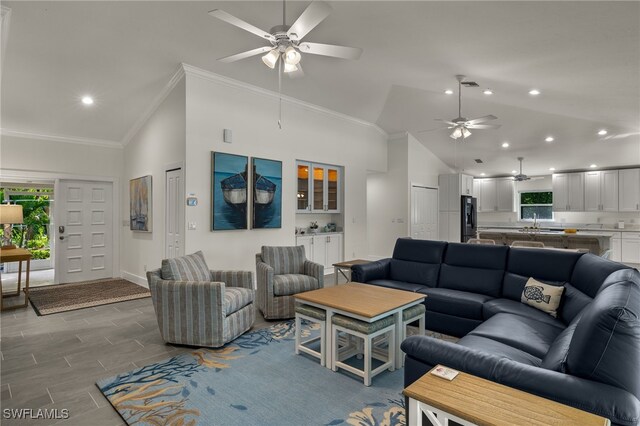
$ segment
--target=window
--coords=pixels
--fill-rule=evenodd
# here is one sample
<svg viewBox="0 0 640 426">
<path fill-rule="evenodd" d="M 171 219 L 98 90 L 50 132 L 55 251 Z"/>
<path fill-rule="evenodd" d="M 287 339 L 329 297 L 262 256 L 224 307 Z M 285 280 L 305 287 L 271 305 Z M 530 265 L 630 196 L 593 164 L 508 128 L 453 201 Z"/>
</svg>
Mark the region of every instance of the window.
<svg viewBox="0 0 640 426">
<path fill-rule="evenodd" d="M 519 209 L 520 220 L 533 221 L 534 217 L 541 221 L 553 221 L 553 195 L 551 191 L 529 191 L 527 192 L 520 192 L 520 211 Z"/>
</svg>

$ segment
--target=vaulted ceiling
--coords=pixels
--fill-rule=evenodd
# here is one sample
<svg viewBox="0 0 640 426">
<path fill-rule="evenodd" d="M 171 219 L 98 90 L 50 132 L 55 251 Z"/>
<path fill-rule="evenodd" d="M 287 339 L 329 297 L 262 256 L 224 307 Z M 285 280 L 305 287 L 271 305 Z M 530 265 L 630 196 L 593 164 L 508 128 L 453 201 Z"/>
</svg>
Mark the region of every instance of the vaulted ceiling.
<svg viewBox="0 0 640 426">
<path fill-rule="evenodd" d="M 505 175 L 517 167 L 516 157 L 524 155 L 526 174 L 548 174 L 549 167 L 564 170 L 587 168 L 593 162 L 602 167 L 640 165 L 640 2 L 530 2 L 332 1 L 333 13 L 307 36 L 308 41 L 363 47 L 364 53 L 357 62 L 310 55 L 303 55 L 305 78 L 283 81 L 284 94 L 377 124 L 390 134 L 407 130 L 447 163 L 474 174 Z M 267 31 L 282 20 L 282 2 L 259 1 L 199 2 L 52 2 L 10 1 L 2 3 L 11 9 L 10 29 L 2 71 L 2 126 L 4 130 L 115 141 L 122 140 L 182 62 L 277 92 L 277 73 L 264 66 L 258 56 L 231 64 L 220 63 L 215 59 L 266 44 L 257 37 L 211 17 L 206 12 L 218 7 Z M 452 119 L 457 116 L 457 96 L 444 94 L 445 89 L 456 89 L 455 74 L 464 74 L 480 84 L 480 88 L 463 88 L 463 116 L 472 117 L 493 114 L 499 117 L 500 130 L 477 130 L 464 142 L 453 143 L 446 130 L 437 130 L 436 118 Z M 309 2 L 287 2 L 287 20 L 289 24 L 305 9 Z M 83 107 L 78 98 L 89 92 L 97 101 L 91 108 Z M 606 139 L 596 133 L 606 127 L 609 136 L 636 133 L 625 137 Z M 542 92 L 536 98 L 527 93 L 534 87 Z M 490 87 L 495 93 L 487 97 L 481 91 Z M 550 144 L 543 140 L 550 134 L 556 139 Z M 485 164 L 476 165 L 475 158 L 481 158 Z M 509 148 L 500 148 L 508 140 Z"/>
</svg>

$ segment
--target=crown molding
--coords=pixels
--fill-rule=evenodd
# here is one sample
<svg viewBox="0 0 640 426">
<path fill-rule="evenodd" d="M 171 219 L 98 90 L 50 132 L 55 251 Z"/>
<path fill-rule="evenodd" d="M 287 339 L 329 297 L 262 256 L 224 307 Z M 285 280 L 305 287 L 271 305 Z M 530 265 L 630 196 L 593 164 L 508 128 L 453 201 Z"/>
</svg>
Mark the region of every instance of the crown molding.
<svg viewBox="0 0 640 426">
<path fill-rule="evenodd" d="M 185 69 L 181 63 L 168 82 L 154 99 L 149 106 L 128 131 L 121 142 L 125 147 L 142 128 L 152 115 L 180 81 L 182 80 L 185 75 Z"/>
<path fill-rule="evenodd" d="M 69 136 L 59 135 L 50 135 L 26 132 L 12 130 L 2 128 L 4 129 L 0 129 L 0 134 L 4 136 L 31 139 L 51 141 L 57 142 L 77 144 L 81 145 L 98 146 L 107 148 L 122 149 L 123 147 L 121 143 L 117 141 Z"/>
<path fill-rule="evenodd" d="M 281 99 L 285 102 L 328 115 L 362 126 L 371 128 L 386 137 L 390 136 L 381 128 L 373 123 L 357 118 L 323 107 L 310 103 L 266 89 L 247 83 L 217 74 L 197 67 L 182 63 L 181 66 L 184 71 L 184 74 L 200 78 L 209 81 L 225 85 L 230 87 L 244 89 L 265 96 L 276 99 Z"/>
</svg>

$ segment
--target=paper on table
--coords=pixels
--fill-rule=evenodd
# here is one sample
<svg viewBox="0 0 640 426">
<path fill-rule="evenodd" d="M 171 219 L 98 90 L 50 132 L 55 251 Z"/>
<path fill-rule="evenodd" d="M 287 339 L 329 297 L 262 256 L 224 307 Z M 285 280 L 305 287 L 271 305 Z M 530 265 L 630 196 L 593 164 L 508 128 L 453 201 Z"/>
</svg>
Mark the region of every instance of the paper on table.
<svg viewBox="0 0 640 426">
<path fill-rule="evenodd" d="M 431 372 L 431 374 L 445 379 L 450 381 L 454 379 L 454 378 L 460 373 L 456 370 L 439 365 L 437 365 Z"/>
</svg>

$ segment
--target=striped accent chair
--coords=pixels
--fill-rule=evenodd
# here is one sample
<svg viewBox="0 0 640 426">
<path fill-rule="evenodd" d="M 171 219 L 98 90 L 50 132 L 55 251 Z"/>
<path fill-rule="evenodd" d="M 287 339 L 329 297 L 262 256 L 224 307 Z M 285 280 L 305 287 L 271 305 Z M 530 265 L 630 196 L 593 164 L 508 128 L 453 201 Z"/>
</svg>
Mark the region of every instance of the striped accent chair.
<svg viewBox="0 0 640 426">
<path fill-rule="evenodd" d="M 324 266 L 307 260 L 303 246 L 277 247 L 262 246 L 261 253 L 256 255 L 257 291 L 257 304 L 265 319 L 283 319 L 295 317 L 295 294 L 316 289 L 322 288 L 324 284 Z"/>
<path fill-rule="evenodd" d="M 147 272 L 147 276 L 158 324 L 162 338 L 169 343 L 210 347 L 219 347 L 233 340 L 251 328 L 255 320 L 254 299 L 255 295 L 251 271 L 209 271 L 201 251 L 179 258 L 162 260 L 162 268 Z"/>
</svg>

